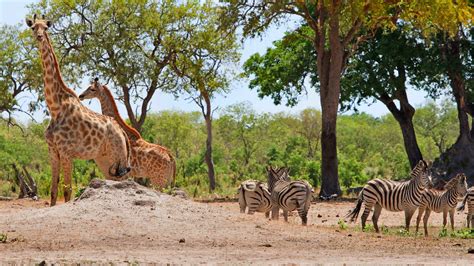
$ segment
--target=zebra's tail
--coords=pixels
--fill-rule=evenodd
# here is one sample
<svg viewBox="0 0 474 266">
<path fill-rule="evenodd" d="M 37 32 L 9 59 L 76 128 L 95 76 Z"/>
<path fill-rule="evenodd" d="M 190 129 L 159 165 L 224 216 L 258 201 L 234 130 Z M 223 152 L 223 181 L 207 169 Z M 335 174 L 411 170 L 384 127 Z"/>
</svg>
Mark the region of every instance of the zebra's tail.
<svg viewBox="0 0 474 266">
<path fill-rule="evenodd" d="M 468 194 L 466 194 L 463 199 L 463 200 L 459 206 L 457 207 L 457 211 L 464 211 L 466 202 L 467 202 Z"/>
<path fill-rule="evenodd" d="M 363 193 L 363 188 L 359 194 L 356 206 L 355 207 L 355 208 L 346 215 L 346 218 L 349 218 L 350 216 L 350 221 L 353 222 L 355 222 L 356 221 L 362 206 L 363 200 L 364 200 Z"/>
</svg>

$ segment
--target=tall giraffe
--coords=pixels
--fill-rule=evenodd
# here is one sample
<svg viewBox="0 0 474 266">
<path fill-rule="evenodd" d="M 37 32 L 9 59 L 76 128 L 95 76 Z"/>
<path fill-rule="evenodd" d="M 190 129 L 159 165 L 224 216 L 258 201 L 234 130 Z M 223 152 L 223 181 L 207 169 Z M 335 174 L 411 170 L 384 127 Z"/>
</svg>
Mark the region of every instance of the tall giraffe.
<svg viewBox="0 0 474 266">
<path fill-rule="evenodd" d="M 100 84 L 97 77 L 92 84 L 79 96 L 80 100 L 98 98 L 101 104 L 102 114 L 112 117 L 118 122 L 125 131 L 130 140 L 132 154 L 131 159 L 132 169 L 129 176 L 138 177 L 146 177 L 150 179 L 151 185 L 159 188 L 163 188 L 173 183 L 175 178 L 176 164 L 174 159 L 169 150 L 162 146 L 146 142 L 141 136 L 138 131 L 126 124 L 121 117 L 119 113 L 114 99 L 108 87 Z"/>
<path fill-rule="evenodd" d="M 83 106 L 75 92 L 66 86 L 62 78 L 57 60 L 48 35 L 46 31 L 52 24 L 48 19 L 36 19 L 36 13 L 32 19 L 26 19 L 27 25 L 33 30 L 33 34 L 38 42 L 42 61 L 44 81 L 44 93 L 48 110 L 52 118 L 45 132 L 45 137 L 48 145 L 52 174 L 51 197 L 51 207 L 56 204 L 60 170 L 62 169 L 64 177 L 64 197 L 66 202 L 70 200 L 72 190 L 71 183 L 73 159 L 94 159 L 101 171 L 110 179 L 120 179 L 130 171 L 130 145 L 126 134 L 117 123 L 109 117 L 94 112 Z"/>
</svg>

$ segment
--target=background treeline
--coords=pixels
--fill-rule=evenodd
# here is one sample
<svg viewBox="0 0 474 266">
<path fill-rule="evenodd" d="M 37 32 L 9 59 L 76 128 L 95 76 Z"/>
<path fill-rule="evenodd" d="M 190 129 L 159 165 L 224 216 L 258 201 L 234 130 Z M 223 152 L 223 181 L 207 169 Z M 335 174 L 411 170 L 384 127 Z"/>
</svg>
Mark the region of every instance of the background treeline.
<svg viewBox="0 0 474 266">
<path fill-rule="evenodd" d="M 316 189 L 321 186 L 320 144 L 321 112 L 314 109 L 306 109 L 297 114 L 278 113 L 274 114 L 255 112 L 249 103 L 241 103 L 229 107 L 219 112 L 214 121 L 214 160 L 217 177 L 217 189 L 212 193 L 222 195 L 234 195 L 240 182 L 249 178 L 265 180 L 265 167 L 268 163 L 289 166 L 294 177 L 308 180 Z M 340 179 L 343 190 L 364 184 L 367 180 L 378 177 L 397 179 L 405 179 L 409 172 L 409 166 L 400 130 L 393 116 L 387 115 L 379 118 L 364 113 L 338 116 L 338 139 Z M 143 125 L 143 137 L 149 141 L 169 147 L 177 157 L 177 186 L 184 188 L 192 196 L 208 196 L 210 192 L 206 165 L 204 161 L 206 130 L 202 115 L 198 112 L 163 111 L 159 113 L 151 113 Z M 11 164 L 26 165 L 33 177 L 37 180 L 39 193 L 43 196 L 48 195 L 51 181 L 47 147 L 43 134 L 47 124 L 46 120 L 43 124 L 33 123 L 25 125 L 23 131 L 16 127 L 10 127 L 0 124 L 0 196 L 11 196 L 18 193 L 15 173 Z M 418 108 L 414 118 L 420 147 L 426 159 L 432 160 L 437 157 L 456 141 L 457 127 L 456 109 L 448 100 L 439 104 L 432 102 Z M 93 162 L 75 160 L 73 177 L 75 191 L 87 185 L 91 178 L 102 176 Z"/>
</svg>

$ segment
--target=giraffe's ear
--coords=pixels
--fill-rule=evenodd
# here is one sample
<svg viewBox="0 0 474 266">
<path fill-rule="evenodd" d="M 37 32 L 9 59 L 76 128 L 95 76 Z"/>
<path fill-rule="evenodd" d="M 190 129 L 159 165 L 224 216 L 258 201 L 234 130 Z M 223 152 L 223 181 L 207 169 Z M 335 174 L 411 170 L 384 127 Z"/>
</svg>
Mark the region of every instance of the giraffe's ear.
<svg viewBox="0 0 474 266">
<path fill-rule="evenodd" d="M 27 18 L 25 19 L 26 21 L 26 23 L 28 27 L 32 27 L 33 25 L 33 21 L 31 19 Z"/>
<path fill-rule="evenodd" d="M 46 20 L 46 24 L 48 27 L 48 28 L 52 26 L 52 22 L 50 20 Z"/>
</svg>

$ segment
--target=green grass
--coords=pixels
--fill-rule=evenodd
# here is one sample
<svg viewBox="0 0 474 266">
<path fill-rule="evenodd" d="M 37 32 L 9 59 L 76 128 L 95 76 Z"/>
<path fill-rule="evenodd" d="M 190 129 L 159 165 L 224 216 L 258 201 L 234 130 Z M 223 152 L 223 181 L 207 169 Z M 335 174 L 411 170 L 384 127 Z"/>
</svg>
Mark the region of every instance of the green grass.
<svg viewBox="0 0 474 266">
<path fill-rule="evenodd" d="M 6 243 L 7 239 L 8 238 L 6 233 L 0 233 L 0 243 Z"/>
<path fill-rule="evenodd" d="M 342 230 L 346 230 L 348 227 L 347 223 L 342 219 L 341 218 L 338 222 L 339 228 Z"/>
</svg>

